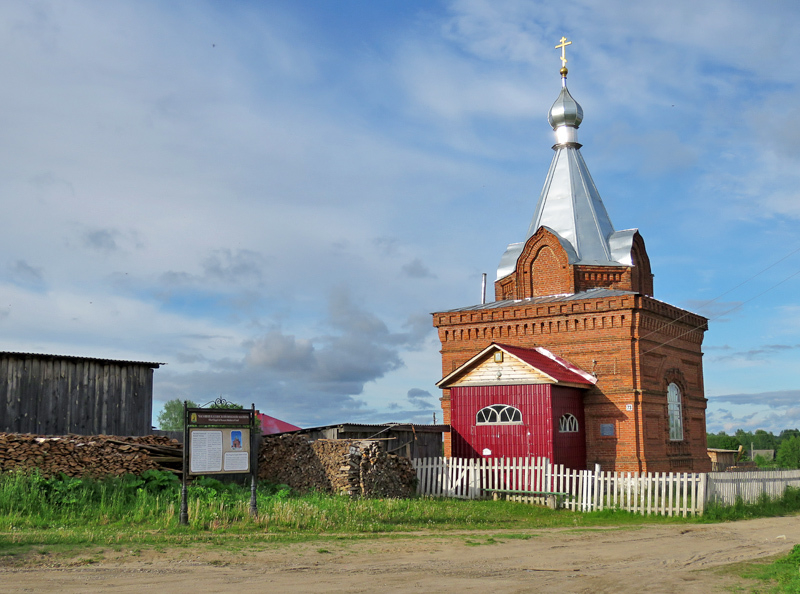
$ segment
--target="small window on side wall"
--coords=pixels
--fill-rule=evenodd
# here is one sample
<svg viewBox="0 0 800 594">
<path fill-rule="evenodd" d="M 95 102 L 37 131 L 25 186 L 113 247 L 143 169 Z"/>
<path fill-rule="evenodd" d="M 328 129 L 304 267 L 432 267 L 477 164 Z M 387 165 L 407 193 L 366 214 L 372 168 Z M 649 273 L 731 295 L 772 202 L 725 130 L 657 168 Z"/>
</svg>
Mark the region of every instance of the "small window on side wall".
<svg viewBox="0 0 800 594">
<path fill-rule="evenodd" d="M 679 441 L 683 440 L 682 411 L 681 390 L 675 383 L 669 383 L 667 393 L 669 426 L 669 439 L 672 441 Z"/>
<path fill-rule="evenodd" d="M 577 419 L 573 414 L 567 413 L 560 417 L 559 422 L 559 432 L 564 433 L 571 433 L 579 431 L 579 427 Z"/>
<path fill-rule="evenodd" d="M 509 405 L 499 404 L 483 407 L 476 415 L 476 424 L 480 425 L 484 424 L 522 424 L 522 415 L 520 410 Z"/>
</svg>

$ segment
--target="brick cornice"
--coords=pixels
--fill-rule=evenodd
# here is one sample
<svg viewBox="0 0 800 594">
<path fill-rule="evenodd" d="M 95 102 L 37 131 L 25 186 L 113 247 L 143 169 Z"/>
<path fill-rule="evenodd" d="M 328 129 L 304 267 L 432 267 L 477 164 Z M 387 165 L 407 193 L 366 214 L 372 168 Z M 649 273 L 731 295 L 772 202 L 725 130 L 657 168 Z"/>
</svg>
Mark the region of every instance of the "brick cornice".
<svg viewBox="0 0 800 594">
<path fill-rule="evenodd" d="M 521 300 L 502 307 L 436 312 L 432 314 L 434 327 L 472 324 L 488 322 L 510 322 L 528 320 L 533 318 L 566 317 L 625 310 L 630 311 L 637 308 L 637 300 L 640 296 L 632 294 L 620 295 L 622 296 L 593 297 L 589 296 L 582 299 L 571 299 L 567 301 L 553 301 L 537 302 L 530 300 Z"/>
<path fill-rule="evenodd" d="M 670 321 L 678 319 L 677 323 L 701 329 L 704 331 L 708 329 L 707 323 L 709 319 L 694 313 L 658 300 L 652 297 L 641 295 L 637 295 L 636 299 L 638 308 L 662 316 Z"/>
</svg>

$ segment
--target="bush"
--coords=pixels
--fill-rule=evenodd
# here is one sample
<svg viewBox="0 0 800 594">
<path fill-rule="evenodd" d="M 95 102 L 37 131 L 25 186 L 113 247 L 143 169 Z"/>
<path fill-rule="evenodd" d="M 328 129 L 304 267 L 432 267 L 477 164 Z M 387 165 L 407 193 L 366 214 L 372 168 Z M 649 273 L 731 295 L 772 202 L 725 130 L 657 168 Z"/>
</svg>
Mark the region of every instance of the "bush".
<svg viewBox="0 0 800 594">
<path fill-rule="evenodd" d="M 780 467 L 788 469 L 795 469 L 800 468 L 800 436 L 795 436 L 783 441 L 779 446 L 776 458 L 777 463 Z"/>
<path fill-rule="evenodd" d="M 710 522 L 730 521 L 763 517 L 774 517 L 797 513 L 800 509 L 800 488 L 787 486 L 782 496 L 776 499 L 771 498 L 763 492 L 758 501 L 753 503 L 746 503 L 739 497 L 734 505 L 722 505 L 711 502 L 700 521 Z"/>
</svg>

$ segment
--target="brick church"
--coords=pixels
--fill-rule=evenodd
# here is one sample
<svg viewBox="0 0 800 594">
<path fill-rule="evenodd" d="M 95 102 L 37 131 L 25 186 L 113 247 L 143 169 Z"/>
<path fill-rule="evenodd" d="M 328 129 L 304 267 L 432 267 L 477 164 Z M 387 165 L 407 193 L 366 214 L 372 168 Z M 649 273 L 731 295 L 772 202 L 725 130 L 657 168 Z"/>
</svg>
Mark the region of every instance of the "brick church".
<svg viewBox="0 0 800 594">
<path fill-rule="evenodd" d="M 567 89 L 566 40 L 561 38 L 562 88 L 547 117 L 556 137 L 553 158 L 525 240 L 509 245 L 498 264 L 494 301 L 432 314 L 441 344 L 443 378 L 439 383 L 444 420 L 452 429 L 445 439 L 445 455 L 463 457 L 545 456 L 575 469 L 600 464 L 604 470 L 702 472 L 711 470 L 706 448 L 705 409 L 701 347 L 708 319 L 658 300 L 653 297 L 653 276 L 643 237 L 635 228 L 616 232 L 581 154 L 577 134 L 584 112 Z"/>
</svg>

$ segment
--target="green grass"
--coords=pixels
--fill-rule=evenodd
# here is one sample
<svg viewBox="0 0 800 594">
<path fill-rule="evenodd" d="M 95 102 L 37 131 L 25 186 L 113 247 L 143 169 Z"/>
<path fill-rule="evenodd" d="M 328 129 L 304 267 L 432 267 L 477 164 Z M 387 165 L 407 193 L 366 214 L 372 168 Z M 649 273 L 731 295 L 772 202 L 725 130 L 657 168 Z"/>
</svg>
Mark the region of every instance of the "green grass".
<svg viewBox="0 0 800 594">
<path fill-rule="evenodd" d="M 99 547 L 135 555 L 144 548 L 207 546 L 238 550 L 281 542 L 320 540 L 331 542 L 422 533 L 465 538 L 464 532 L 502 531 L 502 535 L 482 534 L 467 537 L 469 546 L 490 545 L 507 538 L 531 538 L 531 531 L 548 528 L 568 528 L 575 531 L 603 528 L 635 529 L 645 524 L 667 524 L 717 521 L 791 513 L 800 510 L 800 489 L 789 490 L 780 502 L 763 501 L 753 506 L 738 504 L 729 508 L 712 508 L 704 518 L 649 517 L 613 510 L 590 513 L 578 513 L 504 501 L 475 501 L 422 497 L 406 499 L 360 499 L 316 493 L 298 496 L 284 486 L 261 484 L 257 493 L 259 516 L 252 519 L 249 514 L 250 489 L 206 478 L 197 480 L 189 489 L 189 526 L 178 525 L 180 486 L 172 474 L 149 470 L 140 477 L 129 476 L 103 480 L 81 479 L 65 477 L 45 478 L 37 474 L 0 473 L 0 564 L 34 556 L 82 554 L 84 559 L 95 559 L 85 551 Z"/>
<path fill-rule="evenodd" d="M 762 581 L 761 585 L 753 591 L 765 594 L 795 594 L 800 592 L 800 545 L 795 545 L 789 555 L 778 559 L 772 563 L 765 565 L 761 564 L 748 566 L 741 574 L 742 577 Z"/>
</svg>

